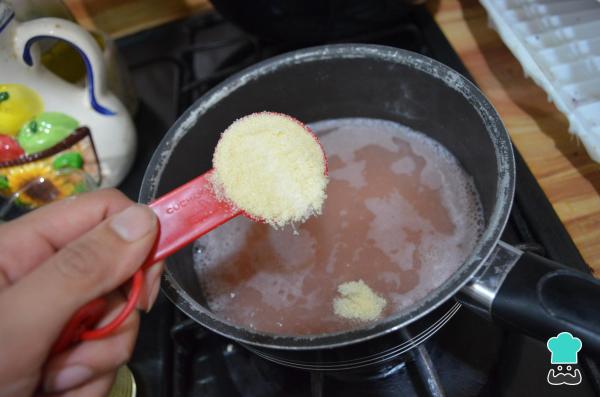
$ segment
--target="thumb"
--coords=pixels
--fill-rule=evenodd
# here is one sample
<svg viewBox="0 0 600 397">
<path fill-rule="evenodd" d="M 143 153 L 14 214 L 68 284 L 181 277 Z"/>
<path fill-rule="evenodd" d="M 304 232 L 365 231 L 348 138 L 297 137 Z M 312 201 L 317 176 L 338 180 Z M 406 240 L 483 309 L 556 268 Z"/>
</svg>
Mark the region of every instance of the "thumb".
<svg viewBox="0 0 600 397">
<path fill-rule="evenodd" d="M 157 223 L 155 215 L 147 206 L 133 205 L 109 218 L 63 248 L 37 268 L 0 295 L 0 307 L 9 301 L 11 305 L 11 311 L 14 315 L 10 322 L 10 328 L 19 333 L 22 341 L 24 332 L 31 332 L 31 340 L 50 339 L 43 342 L 51 344 L 75 311 L 88 302 L 117 288 L 129 278 L 142 264 L 153 245 L 157 231 Z"/>
</svg>

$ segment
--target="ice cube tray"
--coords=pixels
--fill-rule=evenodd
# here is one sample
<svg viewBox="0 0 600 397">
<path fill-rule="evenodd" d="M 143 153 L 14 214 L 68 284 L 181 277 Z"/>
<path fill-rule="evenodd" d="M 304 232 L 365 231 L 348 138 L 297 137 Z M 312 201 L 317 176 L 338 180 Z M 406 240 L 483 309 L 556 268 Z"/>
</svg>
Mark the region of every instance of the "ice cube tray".
<svg viewBox="0 0 600 397">
<path fill-rule="evenodd" d="M 548 93 L 549 98 L 568 118 L 571 132 L 577 135 L 585 146 L 591 158 L 600 163 L 600 3 L 596 0 L 479 0 L 489 14 L 491 24 L 498 32 L 505 43 L 520 62 L 525 72 L 529 76 Z"/>
</svg>

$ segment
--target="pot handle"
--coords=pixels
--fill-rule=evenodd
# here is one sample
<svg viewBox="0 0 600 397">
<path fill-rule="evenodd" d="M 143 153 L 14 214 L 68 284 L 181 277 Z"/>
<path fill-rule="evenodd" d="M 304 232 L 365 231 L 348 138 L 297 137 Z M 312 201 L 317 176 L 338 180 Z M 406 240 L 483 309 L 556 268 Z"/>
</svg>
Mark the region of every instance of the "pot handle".
<svg viewBox="0 0 600 397">
<path fill-rule="evenodd" d="M 495 322 L 536 338 L 548 343 L 550 349 L 549 339 L 563 332 L 568 332 L 582 342 L 581 353 L 600 357 L 600 281 L 589 274 L 570 268 L 532 253 L 521 251 L 504 243 L 500 243 L 493 252 L 484 269 L 460 292 L 459 297 L 466 305 L 487 313 Z"/>
<path fill-rule="evenodd" d="M 30 68 L 34 63 L 31 48 L 34 43 L 40 39 L 51 38 L 62 40 L 72 45 L 80 54 L 86 67 L 87 83 L 87 94 L 90 105 L 97 113 L 107 116 L 115 115 L 117 113 L 103 105 L 109 102 L 106 97 L 107 89 L 107 73 L 101 50 L 91 34 L 75 23 L 67 20 L 56 18 L 41 18 L 19 24 L 16 29 L 14 44 L 16 52 Z"/>
</svg>

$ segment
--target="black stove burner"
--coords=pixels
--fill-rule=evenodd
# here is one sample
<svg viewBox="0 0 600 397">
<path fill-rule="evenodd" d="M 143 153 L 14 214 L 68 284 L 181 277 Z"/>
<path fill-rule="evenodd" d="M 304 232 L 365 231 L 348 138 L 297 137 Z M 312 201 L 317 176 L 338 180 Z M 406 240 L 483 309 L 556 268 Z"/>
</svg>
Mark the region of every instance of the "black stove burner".
<svg viewBox="0 0 600 397">
<path fill-rule="evenodd" d="M 577 387 L 551 387 L 545 380 L 549 366 L 549 355 L 543 343 L 501 329 L 464 309 L 460 310 L 439 332 L 399 362 L 393 360 L 361 372 L 342 373 L 310 372 L 285 367 L 266 361 L 237 344 L 206 330 L 179 312 L 161 295 L 153 311 L 144 317 L 131 366 L 138 384 L 138 395 L 145 397 L 173 396 L 238 397 L 409 396 L 559 396 L 566 395 L 590 396 L 599 395 L 598 372 L 593 362 L 583 360 L 584 382 Z M 295 48 L 291 46 L 266 44 L 244 34 L 216 15 L 211 13 L 149 31 L 121 40 L 117 43 L 132 72 L 142 102 L 136 120 L 140 143 L 136 163 L 121 189 L 133 199 L 137 196 L 145 168 L 157 144 L 178 115 L 198 97 L 228 76 L 260 60 Z M 515 202 L 503 239 L 507 242 L 584 270 L 588 269 L 537 183 L 517 152 L 517 184 Z M 418 9 L 404 20 L 397 22 L 396 27 L 353 38 L 346 41 L 382 44 L 411 50 L 434 58 L 469 76 L 464 66 L 426 10 Z"/>
</svg>

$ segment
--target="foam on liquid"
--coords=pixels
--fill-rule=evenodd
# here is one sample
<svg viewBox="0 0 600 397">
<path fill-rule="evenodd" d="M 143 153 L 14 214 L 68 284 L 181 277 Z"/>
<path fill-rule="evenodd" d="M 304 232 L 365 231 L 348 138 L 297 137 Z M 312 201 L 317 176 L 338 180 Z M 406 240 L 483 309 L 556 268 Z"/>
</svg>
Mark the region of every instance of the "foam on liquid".
<svg viewBox="0 0 600 397">
<path fill-rule="evenodd" d="M 377 294 L 388 301 L 382 316 L 388 316 L 412 304 L 443 283 L 461 265 L 473 248 L 483 228 L 483 216 L 480 203 L 472 181 L 450 153 L 437 142 L 400 124 L 379 119 L 330 119 L 310 125 L 319 138 L 328 158 L 330 181 L 322 214 L 297 227 L 299 235 L 290 228 L 279 230 L 238 217 L 195 242 L 195 267 L 211 310 L 229 322 L 252 329 L 279 334 L 300 335 L 340 331 L 362 326 L 366 323 L 340 318 L 334 314 L 333 302 L 340 284 L 361 279 Z"/>
</svg>

